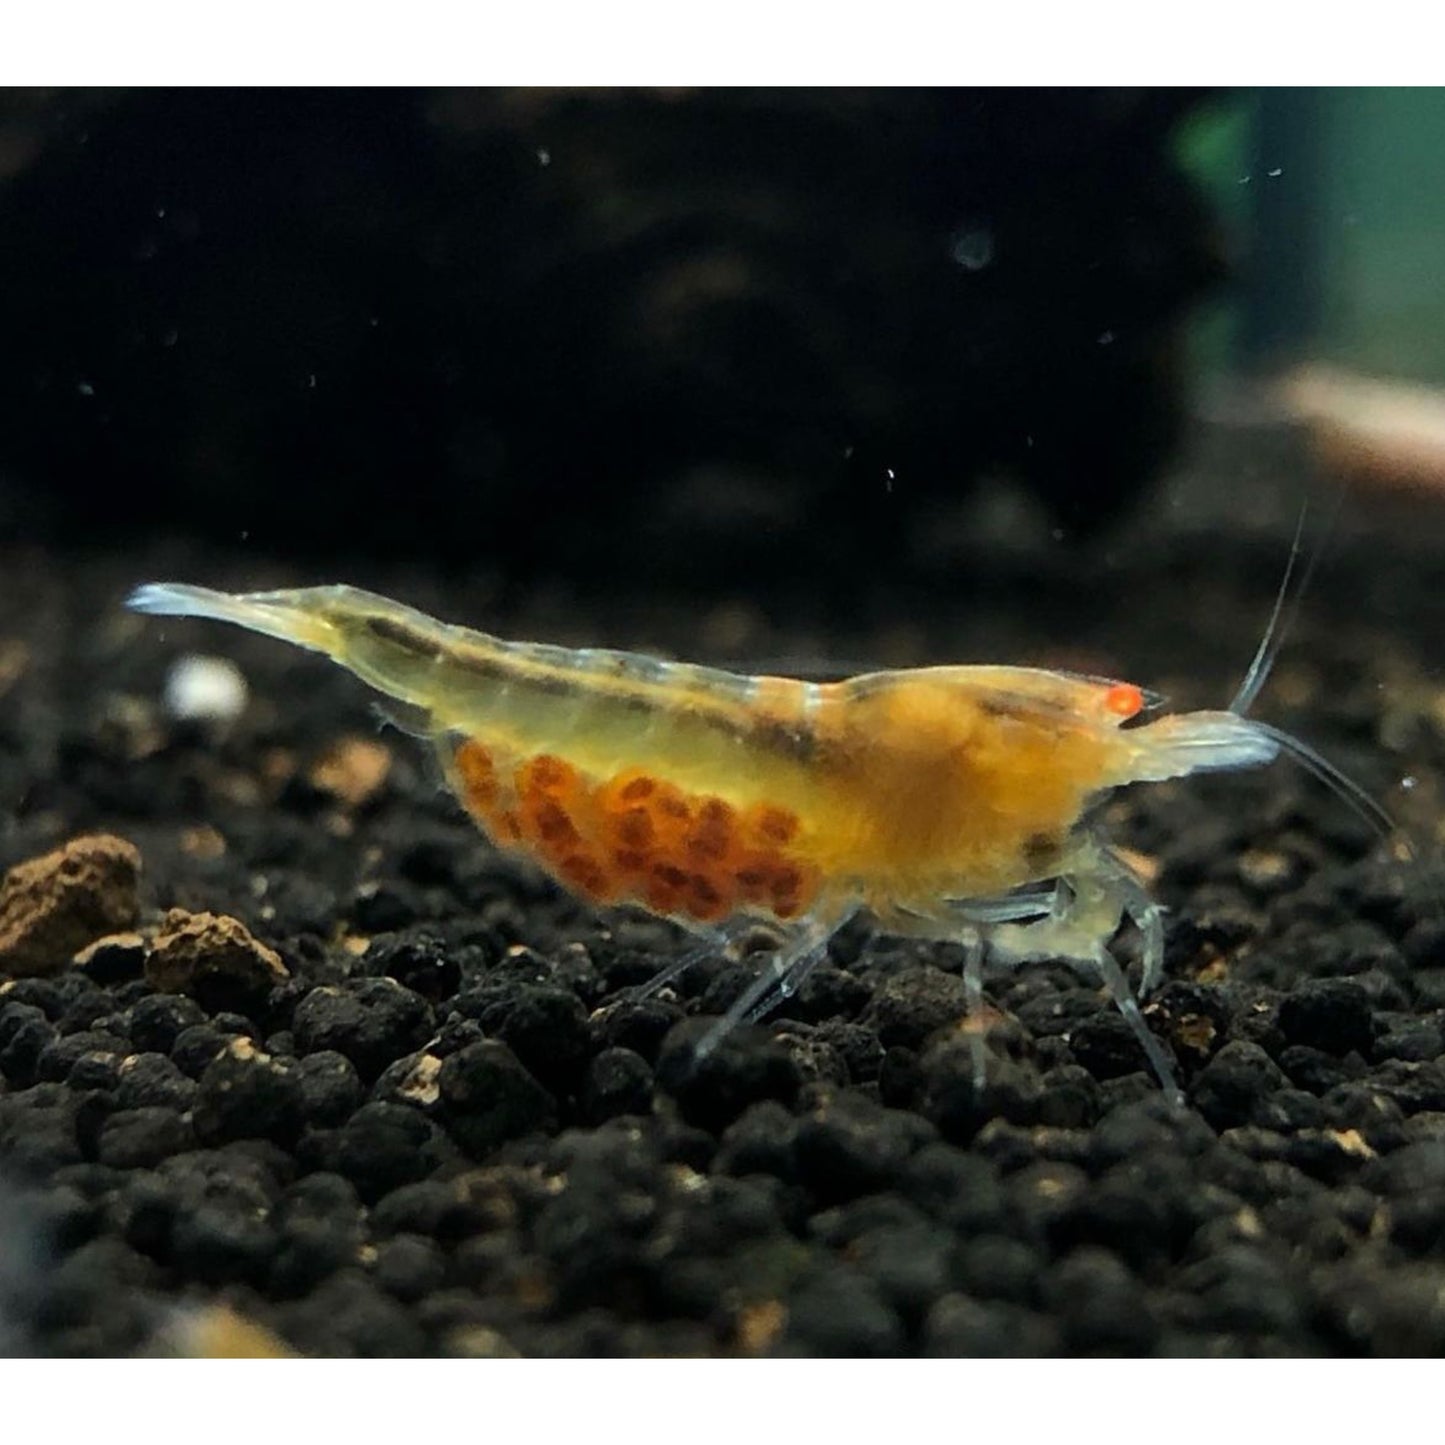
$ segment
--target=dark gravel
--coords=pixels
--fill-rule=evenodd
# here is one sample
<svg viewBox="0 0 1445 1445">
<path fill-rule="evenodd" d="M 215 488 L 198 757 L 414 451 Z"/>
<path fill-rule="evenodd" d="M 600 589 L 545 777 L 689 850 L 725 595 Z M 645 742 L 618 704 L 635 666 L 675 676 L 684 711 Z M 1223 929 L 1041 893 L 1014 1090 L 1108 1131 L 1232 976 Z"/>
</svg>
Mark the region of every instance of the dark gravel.
<svg viewBox="0 0 1445 1445">
<path fill-rule="evenodd" d="M 655 920 L 589 913 L 525 867 L 499 859 L 438 787 L 419 743 L 387 731 L 391 770 L 369 797 L 349 803 L 306 781 L 316 761 L 349 737 L 375 738 L 364 688 L 305 655 L 237 633 L 127 618 L 116 605 L 128 586 L 157 573 L 263 586 L 285 578 L 261 559 L 163 550 L 114 560 L 12 552 L 0 569 L 0 636 L 27 649 L 0 715 L 0 864 L 13 865 L 88 831 L 119 834 L 141 850 L 142 933 L 174 907 L 239 919 L 284 965 L 269 991 L 221 1000 L 155 992 L 134 939 L 96 951 L 86 967 L 0 983 L 0 1173 L 21 1267 L 6 1270 L 3 1337 L 14 1350 L 85 1355 L 146 1351 L 179 1303 L 222 1300 L 300 1352 L 349 1355 L 814 1354 L 1440 1354 L 1445 1344 L 1445 921 L 1434 863 L 1392 863 L 1339 805 L 1289 768 L 1140 791 L 1107 807 L 1111 834 L 1150 870 L 1168 913 L 1169 977 L 1147 1016 L 1178 1064 L 1189 1106 L 1170 1109 L 1098 985 L 1046 964 L 992 977 L 988 1083 L 978 1095 L 960 1019 L 962 953 L 847 930 L 808 985 L 768 1027 L 739 1033 L 696 1068 L 697 1015 L 734 994 L 737 970 L 704 963 L 655 1000 L 626 995 L 683 945 Z M 1122 546 L 1107 586 L 1090 587 L 1099 557 L 1018 550 L 947 598 L 864 590 L 847 629 L 780 585 L 746 642 L 759 656 L 1004 657 L 1140 677 L 1189 705 L 1217 705 L 1250 653 L 1280 570 L 1282 542 L 1177 530 Z M 1304 734 L 1390 804 L 1439 811 L 1445 690 L 1424 668 L 1445 625 L 1435 513 L 1380 514 L 1366 535 L 1338 540 L 1260 709 Z M 349 578 L 509 633 L 706 651 L 697 600 L 579 597 L 565 616 L 542 594 L 496 607 L 465 583 L 363 569 Z M 228 729 L 168 722 L 156 704 L 166 667 L 182 647 L 235 657 L 253 689 L 249 710 Z"/>
</svg>

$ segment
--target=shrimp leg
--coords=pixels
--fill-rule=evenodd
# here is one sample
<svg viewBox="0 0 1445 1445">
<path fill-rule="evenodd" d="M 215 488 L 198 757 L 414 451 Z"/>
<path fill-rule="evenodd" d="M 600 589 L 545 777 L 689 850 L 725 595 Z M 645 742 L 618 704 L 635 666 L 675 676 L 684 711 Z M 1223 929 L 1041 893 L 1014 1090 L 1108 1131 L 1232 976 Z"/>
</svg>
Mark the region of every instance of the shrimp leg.
<svg viewBox="0 0 1445 1445">
<path fill-rule="evenodd" d="M 696 964 L 716 958 L 724 954 L 756 926 L 756 920 L 743 916 L 726 920 L 714 928 L 694 930 L 695 942 L 647 981 L 631 990 L 628 997 L 635 1002 L 653 997 Z"/>
<path fill-rule="evenodd" d="M 1126 976 L 1107 946 L 1123 915 L 1136 925 L 1143 941 L 1142 995 L 1158 983 L 1163 967 L 1162 910 L 1150 900 L 1144 888 L 1114 855 L 1092 838 L 1081 845 L 1060 883 L 1061 905 L 1051 917 L 1033 923 L 1007 924 L 994 929 L 988 939 L 991 947 L 1004 958 L 1016 962 L 1056 960 L 1083 965 L 1097 971 L 1164 1088 L 1177 1103 L 1184 1101 L 1167 1054 L 1147 1025 Z"/>
<path fill-rule="evenodd" d="M 857 909 L 819 914 L 799 920 L 789 928 L 781 945 L 698 1046 L 697 1059 L 703 1060 L 740 1024 L 758 1021 L 796 990 L 817 965 L 826 957 L 828 941 Z"/>
<path fill-rule="evenodd" d="M 986 1031 L 979 1022 L 984 1009 L 984 976 L 989 930 L 1007 923 L 1022 925 L 1047 918 L 1060 910 L 1065 896 L 1058 885 L 1047 890 L 1005 894 L 996 898 L 947 899 L 943 906 L 943 916 L 936 918 L 913 914 L 910 927 L 896 912 L 888 920 L 891 932 L 908 932 L 940 942 L 962 942 L 966 949 L 963 973 L 965 992 L 964 1026 L 969 1040 L 974 1088 L 981 1092 L 986 1082 Z M 965 925 L 960 936 L 959 923 Z"/>
</svg>

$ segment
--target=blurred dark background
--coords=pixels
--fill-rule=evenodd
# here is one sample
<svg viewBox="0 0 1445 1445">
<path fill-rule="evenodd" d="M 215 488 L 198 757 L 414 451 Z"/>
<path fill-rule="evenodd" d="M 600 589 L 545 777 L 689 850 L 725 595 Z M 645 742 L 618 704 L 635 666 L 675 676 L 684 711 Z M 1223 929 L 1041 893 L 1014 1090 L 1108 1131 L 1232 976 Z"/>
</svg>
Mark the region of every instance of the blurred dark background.
<svg viewBox="0 0 1445 1445">
<path fill-rule="evenodd" d="M 1146 488 L 1180 430 L 1183 322 L 1225 270 L 1210 209 L 1178 161 L 1177 133 L 1210 98 L 1181 90 L 420 91 L 391 90 L 9 91 L 0 101 L 0 531 L 22 539 L 115 545 L 172 531 L 298 558 L 404 556 L 520 574 L 628 572 L 635 580 L 779 568 L 835 576 L 840 568 L 908 569 L 930 519 L 995 475 L 1017 483 L 1051 524 L 1072 535 L 1106 529 Z"/>
</svg>

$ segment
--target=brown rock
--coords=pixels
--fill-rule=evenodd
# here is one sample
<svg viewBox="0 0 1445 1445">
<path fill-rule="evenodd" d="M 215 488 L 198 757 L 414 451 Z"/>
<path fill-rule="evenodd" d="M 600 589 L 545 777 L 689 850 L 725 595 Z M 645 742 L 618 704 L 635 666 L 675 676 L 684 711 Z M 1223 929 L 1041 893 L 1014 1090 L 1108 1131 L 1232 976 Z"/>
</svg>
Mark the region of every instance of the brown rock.
<svg viewBox="0 0 1445 1445">
<path fill-rule="evenodd" d="M 192 1309 L 178 1309 L 157 1335 L 147 1353 L 154 1355 L 210 1359 L 270 1359 L 295 1358 L 295 1354 L 281 1338 L 222 1304 L 212 1303 Z"/>
<path fill-rule="evenodd" d="M 47 975 L 62 971 L 77 952 L 99 937 L 133 928 L 138 918 L 137 884 L 141 863 L 140 853 L 130 842 L 105 834 L 77 837 L 51 853 L 21 863 L 9 870 L 0 886 L 0 971 L 16 977 Z"/>
<path fill-rule="evenodd" d="M 173 909 L 166 914 L 146 961 L 145 972 L 148 981 L 160 991 L 192 995 L 205 1005 L 216 1007 L 241 1007 L 290 975 L 278 953 L 256 940 L 240 921 L 228 916 Z"/>
<path fill-rule="evenodd" d="M 180 843 L 182 850 L 191 856 L 206 860 L 211 860 L 224 856 L 227 849 L 226 839 L 215 828 L 206 825 L 184 829 L 181 834 Z"/>
<path fill-rule="evenodd" d="M 742 1308 L 737 1320 L 738 1345 L 745 1354 L 762 1355 L 781 1337 L 789 1318 L 786 1306 L 775 1300 L 764 1300 Z"/>
</svg>

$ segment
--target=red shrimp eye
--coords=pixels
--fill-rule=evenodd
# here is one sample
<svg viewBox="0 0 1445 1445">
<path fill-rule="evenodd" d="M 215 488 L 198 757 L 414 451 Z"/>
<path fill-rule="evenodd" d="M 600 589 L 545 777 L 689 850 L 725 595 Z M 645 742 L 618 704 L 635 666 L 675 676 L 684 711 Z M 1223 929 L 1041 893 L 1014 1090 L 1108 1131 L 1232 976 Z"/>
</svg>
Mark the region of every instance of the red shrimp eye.
<svg viewBox="0 0 1445 1445">
<path fill-rule="evenodd" d="M 1125 683 L 1118 683 L 1109 687 L 1104 698 L 1104 705 L 1107 711 L 1123 719 L 1133 718 L 1144 706 L 1143 694 L 1137 686 Z"/>
</svg>

